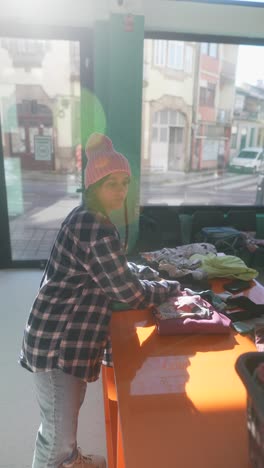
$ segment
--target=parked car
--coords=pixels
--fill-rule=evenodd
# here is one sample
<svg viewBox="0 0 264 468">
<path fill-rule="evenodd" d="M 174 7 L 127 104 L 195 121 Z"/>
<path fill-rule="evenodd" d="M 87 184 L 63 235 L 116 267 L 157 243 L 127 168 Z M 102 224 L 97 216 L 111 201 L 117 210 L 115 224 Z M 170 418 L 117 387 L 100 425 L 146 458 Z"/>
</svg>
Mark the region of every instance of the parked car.
<svg viewBox="0 0 264 468">
<path fill-rule="evenodd" d="M 258 172 L 263 164 L 264 158 L 264 151 L 263 147 L 246 147 L 240 151 L 238 155 L 233 158 L 230 162 L 228 166 L 229 170 L 235 170 L 251 172 L 255 173 Z"/>
</svg>

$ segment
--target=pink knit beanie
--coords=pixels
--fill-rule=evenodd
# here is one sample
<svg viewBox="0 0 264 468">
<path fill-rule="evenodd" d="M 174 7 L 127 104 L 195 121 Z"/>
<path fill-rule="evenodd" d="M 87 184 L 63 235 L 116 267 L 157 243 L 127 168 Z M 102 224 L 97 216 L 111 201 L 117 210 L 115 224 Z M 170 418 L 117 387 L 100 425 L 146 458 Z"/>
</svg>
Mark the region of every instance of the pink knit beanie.
<svg viewBox="0 0 264 468">
<path fill-rule="evenodd" d="M 97 133 L 92 134 L 87 143 L 86 148 L 87 164 L 85 170 L 85 187 L 86 189 L 91 185 L 110 174 L 116 172 L 123 172 L 130 176 L 131 176 L 131 171 L 128 160 L 120 153 L 116 152 L 111 141 L 107 136 Z"/>
</svg>

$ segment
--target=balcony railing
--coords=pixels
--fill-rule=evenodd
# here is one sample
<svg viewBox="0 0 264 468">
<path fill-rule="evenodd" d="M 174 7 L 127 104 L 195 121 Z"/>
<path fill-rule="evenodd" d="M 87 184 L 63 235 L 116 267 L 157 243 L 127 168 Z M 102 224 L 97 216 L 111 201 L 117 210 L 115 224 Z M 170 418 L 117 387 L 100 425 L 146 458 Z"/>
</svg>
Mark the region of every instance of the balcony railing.
<svg viewBox="0 0 264 468">
<path fill-rule="evenodd" d="M 234 113 L 234 117 L 235 119 L 248 120 L 254 120 L 252 121 L 258 120 L 262 120 L 263 118 L 263 112 L 253 111 L 255 112 L 242 110 L 236 110 L 235 108 Z"/>
</svg>

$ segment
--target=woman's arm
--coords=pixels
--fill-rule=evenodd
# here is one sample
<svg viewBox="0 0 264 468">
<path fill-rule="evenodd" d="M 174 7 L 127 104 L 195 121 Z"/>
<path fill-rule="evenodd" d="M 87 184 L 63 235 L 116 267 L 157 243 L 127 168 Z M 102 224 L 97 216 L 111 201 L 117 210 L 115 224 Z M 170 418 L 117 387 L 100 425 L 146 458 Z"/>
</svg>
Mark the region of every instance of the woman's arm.
<svg viewBox="0 0 264 468">
<path fill-rule="evenodd" d="M 85 243 L 81 243 L 81 249 L 83 253 L 81 261 L 83 265 L 90 273 L 95 282 L 111 300 L 128 303 L 132 307 L 144 307 L 158 304 L 163 302 L 171 295 L 177 295 L 180 290 L 180 284 L 176 281 L 169 281 L 165 280 L 157 281 L 140 280 L 130 269 L 123 251 L 120 241 L 115 235 L 111 235 L 92 242 L 85 249 Z"/>
</svg>

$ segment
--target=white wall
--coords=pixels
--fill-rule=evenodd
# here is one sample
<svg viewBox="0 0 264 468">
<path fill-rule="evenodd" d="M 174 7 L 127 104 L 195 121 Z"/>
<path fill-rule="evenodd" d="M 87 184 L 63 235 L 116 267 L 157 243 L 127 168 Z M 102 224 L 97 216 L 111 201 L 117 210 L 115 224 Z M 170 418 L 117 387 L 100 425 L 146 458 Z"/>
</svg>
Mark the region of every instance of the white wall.
<svg viewBox="0 0 264 468">
<path fill-rule="evenodd" d="M 5 22 L 10 21 L 14 21 L 18 23 L 27 23 L 34 22 L 34 24 L 62 25 L 73 26 L 88 26 L 97 19 L 101 19 L 105 18 L 108 12 L 108 0 L 22 0 L 9 0 L 8 2 L 5 0 L 0 0 L 0 21 Z"/>
<path fill-rule="evenodd" d="M 118 6 L 118 0 L 8 0 L 0 0 L 0 22 L 13 21 L 11 22 L 57 25 L 80 26 L 89 26 L 99 19 L 106 19 L 111 12 L 130 13 L 144 15 L 146 32 L 156 30 L 203 34 L 230 35 L 257 38 L 264 38 L 264 8 L 253 8 L 242 6 L 228 6 L 204 3 L 197 3 L 172 0 L 123 0 L 123 6 Z"/>
<path fill-rule="evenodd" d="M 264 38 L 264 30 L 263 26 L 264 20 L 264 8 L 253 8 L 238 6 L 211 5 L 207 3 L 178 2 L 175 0 L 144 0 L 145 30 L 152 30 L 186 32 L 201 34 L 210 34 L 242 36 Z"/>
<path fill-rule="evenodd" d="M 61 41 L 55 40 L 49 42 L 50 46 L 50 50 L 46 52 L 42 62 L 41 69 L 33 66 L 29 72 L 22 67 L 14 66 L 12 60 L 9 55 L 7 50 L 0 46 L 0 85 L 1 87 L 0 96 L 9 96 L 15 89 L 17 85 L 40 85 L 50 98 L 54 98 L 58 95 L 69 96 L 72 94 L 71 86 L 72 84 L 70 78 L 71 72 L 70 68 L 71 64 L 71 59 L 69 49 L 69 41 Z"/>
</svg>

